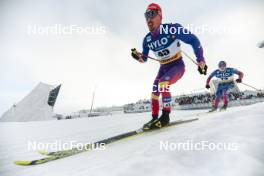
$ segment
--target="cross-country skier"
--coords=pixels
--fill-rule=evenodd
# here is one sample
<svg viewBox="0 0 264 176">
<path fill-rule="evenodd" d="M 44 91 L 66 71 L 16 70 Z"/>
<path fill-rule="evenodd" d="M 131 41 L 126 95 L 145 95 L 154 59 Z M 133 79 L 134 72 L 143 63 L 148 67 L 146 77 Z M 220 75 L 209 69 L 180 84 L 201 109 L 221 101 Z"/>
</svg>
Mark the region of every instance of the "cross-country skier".
<svg viewBox="0 0 264 176">
<path fill-rule="evenodd" d="M 212 72 L 209 76 L 206 82 L 206 88 L 209 89 L 210 87 L 210 85 L 209 84 L 211 79 L 215 76 L 219 81 L 217 90 L 215 96 L 215 98 L 212 109 L 211 108 L 210 112 L 216 111 L 221 98 L 223 99 L 224 104 L 221 110 L 225 110 L 227 108 L 228 104 L 228 90 L 233 88 L 235 84 L 233 75 L 235 74 L 239 75 L 239 78 L 235 79 L 236 83 L 241 83 L 243 78 L 243 73 L 240 71 L 234 68 L 230 68 L 226 67 L 226 62 L 224 61 L 220 61 L 218 65 L 218 69 Z"/>
<path fill-rule="evenodd" d="M 169 115 L 171 111 L 171 94 L 169 90 L 169 86 L 177 82 L 183 76 L 185 71 L 185 67 L 184 63 L 182 59 L 181 50 L 181 45 L 180 40 L 181 41 L 192 46 L 195 54 L 198 67 L 198 71 L 202 74 L 206 75 L 207 67 L 203 55 L 203 50 L 200 42 L 197 37 L 179 24 L 178 23 L 162 24 L 162 12 L 161 8 L 158 4 L 152 3 L 147 8 L 144 15 L 150 32 L 146 35 L 143 41 L 143 52 L 141 53 L 137 52 L 136 49 L 131 49 L 132 53 L 131 54 L 133 58 L 142 63 L 146 62 L 150 50 L 152 50 L 157 59 L 160 63 L 160 68 L 156 77 L 153 84 L 153 88 L 151 96 L 152 114 L 152 119 L 142 127 L 145 129 L 153 129 L 160 128 L 164 126 L 168 125 L 170 120 Z M 162 114 L 158 119 L 159 113 L 159 99 L 160 93 L 162 96 Z"/>
</svg>

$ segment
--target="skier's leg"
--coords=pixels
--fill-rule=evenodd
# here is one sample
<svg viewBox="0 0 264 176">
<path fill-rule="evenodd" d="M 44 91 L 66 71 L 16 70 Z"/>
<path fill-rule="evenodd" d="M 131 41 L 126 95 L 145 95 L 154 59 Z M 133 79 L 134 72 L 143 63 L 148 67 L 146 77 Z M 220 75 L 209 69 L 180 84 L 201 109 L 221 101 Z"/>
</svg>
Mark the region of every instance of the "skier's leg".
<svg viewBox="0 0 264 176">
<path fill-rule="evenodd" d="M 159 114 L 159 97 L 161 93 L 162 92 L 163 92 L 160 82 L 161 82 L 161 78 L 167 73 L 170 68 L 169 66 L 165 65 L 161 65 L 161 66 L 157 75 L 155 79 L 153 84 L 151 98 L 152 114 L 153 118 L 157 118 Z"/>
<path fill-rule="evenodd" d="M 217 109 L 220 101 L 223 93 L 223 89 L 221 85 L 219 85 L 217 89 L 216 93 L 215 97 L 216 96 L 213 107 L 215 109 Z"/>
<path fill-rule="evenodd" d="M 162 110 L 165 111 L 170 112 L 171 110 L 171 93 L 169 92 L 163 92 L 162 95 Z"/>
<path fill-rule="evenodd" d="M 212 103 L 212 109 L 208 111 L 210 112 L 213 112 L 217 110 L 221 97 L 222 96 L 217 96 L 217 94 L 216 94 L 214 99 Z"/>
<path fill-rule="evenodd" d="M 158 118 L 159 114 L 159 97 L 160 93 L 158 87 L 160 77 L 164 74 L 163 71 L 163 67 L 160 67 L 159 71 L 154 81 L 152 89 L 151 98 L 151 103 L 152 115 L 152 119 L 150 121 L 143 125 L 143 129 L 147 130 L 151 128 L 151 124 L 155 122 Z"/>
<path fill-rule="evenodd" d="M 226 110 L 224 109 L 226 109 L 228 105 L 228 100 L 229 102 L 228 97 L 228 90 L 233 88 L 234 87 L 234 83 L 229 83 L 231 84 L 227 84 L 226 89 L 223 90 L 223 97 L 224 105 L 222 109 Z"/>
<path fill-rule="evenodd" d="M 171 68 L 168 72 L 164 74 L 160 80 L 159 85 L 162 91 L 160 92 L 162 96 L 162 110 L 165 111 L 170 112 L 171 110 L 171 99 L 170 86 L 178 81 L 183 75 L 185 71 L 185 70 L 184 66 L 180 65 L 181 66 L 176 66 Z"/>
<path fill-rule="evenodd" d="M 228 102 L 228 95 L 226 91 L 223 93 L 223 98 L 224 106 L 226 106 L 227 108 Z"/>
<path fill-rule="evenodd" d="M 166 72 L 161 78 L 159 83 L 159 87 L 160 91 L 159 91 L 162 96 L 162 114 L 158 120 L 156 124 L 154 123 L 155 126 L 162 127 L 168 125 L 170 120 L 169 115 L 171 111 L 171 99 L 170 86 L 178 81 L 183 75 L 185 71 L 184 65 L 175 65 Z"/>
<path fill-rule="evenodd" d="M 169 114 L 171 110 L 171 95 L 169 90 L 169 86 L 174 83 L 182 77 L 185 70 L 184 65 L 185 64 L 181 61 L 175 63 L 166 65 L 162 65 L 156 78 L 153 85 L 152 98 L 152 115 L 154 119 L 158 116 L 159 108 L 159 95 L 162 94 L 162 106 L 163 104 L 162 114 L 158 120 L 154 120 L 149 127 L 151 129 L 159 128 L 161 127 L 169 124 Z"/>
<path fill-rule="evenodd" d="M 222 111 L 227 109 L 228 101 L 228 97 L 226 96 L 228 96 L 226 91 L 223 91 L 223 104 L 224 104 L 221 108 L 220 110 Z"/>
<path fill-rule="evenodd" d="M 152 116 L 153 118 L 157 119 L 159 114 L 159 97 L 160 93 L 158 89 L 158 86 L 159 80 L 160 79 L 156 78 L 153 84 L 153 90 L 151 96 L 151 100 Z"/>
<path fill-rule="evenodd" d="M 159 98 L 160 92 L 158 90 L 158 86 L 159 78 L 158 80 L 159 73 L 153 84 L 153 89 L 151 95 L 151 103 L 152 115 L 152 119 L 150 121 L 143 125 L 143 129 L 145 130 L 149 130 L 151 128 L 151 124 L 158 120 L 159 112 Z"/>
<path fill-rule="evenodd" d="M 221 97 L 216 97 L 214 104 L 214 108 L 216 108 L 217 109 L 220 102 Z"/>
</svg>

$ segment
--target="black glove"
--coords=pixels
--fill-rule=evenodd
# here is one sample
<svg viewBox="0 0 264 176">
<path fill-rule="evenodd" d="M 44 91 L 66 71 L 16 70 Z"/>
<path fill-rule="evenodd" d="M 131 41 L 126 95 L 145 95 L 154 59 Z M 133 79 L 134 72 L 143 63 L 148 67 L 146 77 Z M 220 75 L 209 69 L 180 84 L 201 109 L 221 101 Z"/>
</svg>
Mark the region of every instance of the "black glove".
<svg viewBox="0 0 264 176">
<path fill-rule="evenodd" d="M 131 51 L 131 55 L 134 59 L 139 60 L 139 57 L 135 48 L 132 48 Z"/>
<path fill-rule="evenodd" d="M 209 89 L 210 87 L 210 85 L 208 83 L 206 86 L 206 89 Z"/>
<path fill-rule="evenodd" d="M 202 74 L 206 75 L 207 73 L 208 65 L 207 67 L 206 63 L 203 69 L 199 66 L 198 65 L 198 70 L 200 74 Z"/>
<path fill-rule="evenodd" d="M 241 83 L 242 81 L 242 80 L 238 78 L 237 80 L 236 78 L 236 81 L 237 83 Z"/>
</svg>

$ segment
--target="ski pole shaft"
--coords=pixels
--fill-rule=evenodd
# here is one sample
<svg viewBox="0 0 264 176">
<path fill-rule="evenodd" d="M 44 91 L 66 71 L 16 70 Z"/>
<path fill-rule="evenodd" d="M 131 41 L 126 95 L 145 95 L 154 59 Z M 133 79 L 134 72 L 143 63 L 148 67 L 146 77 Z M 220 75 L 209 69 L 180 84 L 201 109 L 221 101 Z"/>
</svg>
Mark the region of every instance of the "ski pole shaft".
<svg viewBox="0 0 264 176">
<path fill-rule="evenodd" d="M 182 50 L 181 51 L 182 53 L 196 65 L 198 66 L 198 63 L 191 57 L 185 52 Z"/>
<path fill-rule="evenodd" d="M 143 53 L 137 52 L 138 54 L 144 57 L 146 57 L 153 60 L 158 61 L 159 61 L 159 60 L 149 56 L 144 55 Z"/>
<path fill-rule="evenodd" d="M 260 89 L 258 89 L 248 84 L 242 82 L 241 84 L 242 84 L 249 87 L 258 91 L 260 91 Z"/>
<path fill-rule="evenodd" d="M 206 66 L 206 69 L 205 67 L 201 67 L 196 61 L 185 52 L 182 50 L 181 51 L 182 53 L 196 65 L 200 68 L 201 68 L 205 75 L 206 75 L 207 68 L 206 64 L 203 66 Z"/>
<path fill-rule="evenodd" d="M 199 66 L 197 62 L 185 52 L 183 51 L 181 51 L 186 57 L 192 61 L 195 65 Z M 159 60 L 149 56 L 147 56 L 139 52 L 136 52 L 140 55 L 156 61 L 160 61 Z"/>
</svg>

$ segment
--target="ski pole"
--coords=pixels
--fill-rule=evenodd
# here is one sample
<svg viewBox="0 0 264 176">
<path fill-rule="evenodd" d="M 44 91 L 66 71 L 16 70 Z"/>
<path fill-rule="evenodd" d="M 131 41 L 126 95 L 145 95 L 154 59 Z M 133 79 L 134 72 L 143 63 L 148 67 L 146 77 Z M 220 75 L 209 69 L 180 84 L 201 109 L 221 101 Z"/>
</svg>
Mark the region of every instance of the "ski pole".
<svg viewBox="0 0 264 176">
<path fill-rule="evenodd" d="M 137 52 L 138 54 L 144 57 L 147 57 L 148 58 L 159 62 L 159 60 L 149 56 L 144 55 L 143 53 Z"/>
<path fill-rule="evenodd" d="M 249 87 L 258 91 L 260 91 L 260 89 L 258 89 L 248 84 L 241 82 L 241 84 L 242 84 Z"/>
<path fill-rule="evenodd" d="M 184 55 L 189 59 L 196 65 L 198 66 L 198 63 L 193 59 L 186 53 L 184 51 L 180 51 L 183 52 Z M 148 56 L 145 55 L 139 52 L 136 52 L 140 55 L 156 61 L 160 61 L 152 57 Z"/>
<path fill-rule="evenodd" d="M 202 70 L 206 76 L 207 67 L 205 64 L 206 68 L 205 67 L 201 68 L 200 66 L 196 61 L 185 52 L 182 50 L 181 51 L 182 53 L 196 65 L 202 69 Z"/>
<path fill-rule="evenodd" d="M 199 66 L 199 64 L 185 52 L 181 50 L 182 53 L 196 65 Z M 140 55 L 148 58 L 159 62 L 159 60 L 149 56 L 147 56 L 139 52 L 136 52 Z"/>
<path fill-rule="evenodd" d="M 182 50 L 181 51 L 182 53 L 196 65 L 198 66 L 198 63 L 191 57 L 185 52 Z"/>
</svg>

